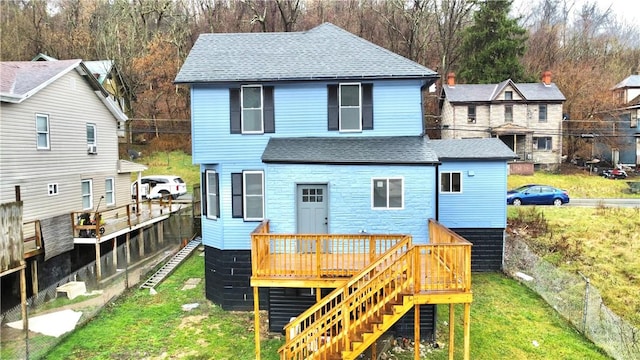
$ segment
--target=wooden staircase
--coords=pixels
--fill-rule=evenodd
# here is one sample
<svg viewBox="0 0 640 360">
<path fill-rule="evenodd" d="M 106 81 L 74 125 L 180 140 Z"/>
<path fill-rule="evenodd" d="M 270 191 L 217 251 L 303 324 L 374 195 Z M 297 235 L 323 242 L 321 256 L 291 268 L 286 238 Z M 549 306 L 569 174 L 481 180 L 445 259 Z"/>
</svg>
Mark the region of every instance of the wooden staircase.
<svg viewBox="0 0 640 360">
<path fill-rule="evenodd" d="M 287 338 L 285 345 L 279 350 L 281 359 L 354 359 L 372 344 L 414 306 L 413 296 L 415 283 L 413 262 L 416 258 L 411 250 L 410 240 L 399 243 L 380 258 L 362 271 L 343 286 L 336 289 L 285 327 Z"/>
<path fill-rule="evenodd" d="M 374 316 L 366 321 L 360 329 L 356 330 L 351 339 L 351 351 L 344 350 L 337 356 L 333 355 L 332 359 L 354 359 L 360 354 L 370 347 L 377 339 L 387 331 L 414 306 L 412 294 L 400 294 L 397 299 L 392 300 L 384 306 L 380 316 Z"/>
</svg>

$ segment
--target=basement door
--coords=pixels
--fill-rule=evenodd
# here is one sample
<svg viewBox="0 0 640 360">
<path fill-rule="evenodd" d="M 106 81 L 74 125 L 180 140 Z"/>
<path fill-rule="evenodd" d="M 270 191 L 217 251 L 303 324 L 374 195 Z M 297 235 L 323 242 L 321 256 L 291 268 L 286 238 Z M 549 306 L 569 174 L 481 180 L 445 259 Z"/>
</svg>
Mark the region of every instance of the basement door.
<svg viewBox="0 0 640 360">
<path fill-rule="evenodd" d="M 328 233 L 328 209 L 327 184 L 301 184 L 297 186 L 296 196 L 297 210 L 297 233 L 304 234 L 323 234 Z M 300 242 L 298 245 L 298 251 L 303 252 L 311 252 L 315 251 L 315 242 Z"/>
</svg>

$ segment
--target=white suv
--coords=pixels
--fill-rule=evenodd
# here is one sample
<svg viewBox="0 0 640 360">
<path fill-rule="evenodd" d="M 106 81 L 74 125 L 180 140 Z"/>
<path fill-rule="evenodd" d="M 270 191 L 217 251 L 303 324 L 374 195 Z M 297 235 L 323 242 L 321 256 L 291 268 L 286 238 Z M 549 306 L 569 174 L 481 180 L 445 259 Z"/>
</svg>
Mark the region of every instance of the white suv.
<svg viewBox="0 0 640 360">
<path fill-rule="evenodd" d="M 187 193 L 187 185 L 180 177 L 167 175 L 152 175 L 148 176 L 141 177 L 141 197 L 150 199 L 163 198 L 170 196 L 174 199 L 177 199 L 178 197 Z M 136 189 L 137 182 L 133 182 L 131 185 L 131 190 L 132 198 L 136 198 L 137 194 Z"/>
</svg>

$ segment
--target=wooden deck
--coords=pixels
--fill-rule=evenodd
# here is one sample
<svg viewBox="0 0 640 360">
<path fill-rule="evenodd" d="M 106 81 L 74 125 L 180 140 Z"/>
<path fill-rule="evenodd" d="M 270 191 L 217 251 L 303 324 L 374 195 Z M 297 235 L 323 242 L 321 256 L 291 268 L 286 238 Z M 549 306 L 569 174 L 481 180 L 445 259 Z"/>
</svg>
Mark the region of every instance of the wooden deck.
<svg viewBox="0 0 640 360">
<path fill-rule="evenodd" d="M 118 207 L 96 212 L 75 212 L 71 213 L 71 225 L 73 229 L 74 239 L 74 244 L 90 244 L 101 243 L 115 238 L 126 233 L 143 228 L 157 222 L 164 220 L 170 216 L 170 214 L 191 206 L 191 202 L 167 200 L 157 199 L 159 200 L 148 200 L 137 204 L 133 203 Z M 94 223 L 93 219 L 100 219 L 100 224 L 84 224 L 82 222 L 82 216 L 88 216 L 91 223 Z M 101 232 L 101 228 L 105 229 Z"/>
<path fill-rule="evenodd" d="M 413 245 L 409 235 L 335 234 L 270 234 L 268 221 L 261 224 L 252 234 L 252 271 L 251 284 L 254 288 L 254 306 L 258 309 L 258 287 L 331 287 L 335 289 L 285 327 L 287 341 L 279 351 L 281 359 L 300 359 L 312 357 L 319 359 L 354 359 L 367 348 L 409 310 L 422 304 L 450 304 L 451 313 L 455 303 L 464 303 L 464 358 L 469 359 L 469 311 L 472 300 L 471 283 L 471 243 L 435 221 L 429 220 L 429 245 Z M 259 334 L 256 333 L 256 358 L 260 359 L 259 346 Z M 450 340 L 450 359 L 453 355 L 453 335 Z M 419 316 L 416 316 L 416 328 L 419 328 Z M 419 331 L 415 337 L 419 341 Z M 260 325 L 257 316 L 255 322 Z"/>
<path fill-rule="evenodd" d="M 252 234 L 252 270 L 251 285 L 261 287 L 287 287 L 332 288 L 339 286 L 377 260 L 385 253 L 398 244 L 406 242 L 411 247 L 411 236 L 395 234 L 273 234 L 268 232 L 269 223 L 265 221 Z M 471 244 L 456 234 L 443 227 L 434 229 L 430 235 L 431 243 L 426 245 L 416 245 L 411 254 L 415 257 L 411 268 L 420 274 L 416 277 L 421 280 L 415 284 L 417 294 L 433 291 L 467 291 L 470 287 L 470 262 Z"/>
</svg>

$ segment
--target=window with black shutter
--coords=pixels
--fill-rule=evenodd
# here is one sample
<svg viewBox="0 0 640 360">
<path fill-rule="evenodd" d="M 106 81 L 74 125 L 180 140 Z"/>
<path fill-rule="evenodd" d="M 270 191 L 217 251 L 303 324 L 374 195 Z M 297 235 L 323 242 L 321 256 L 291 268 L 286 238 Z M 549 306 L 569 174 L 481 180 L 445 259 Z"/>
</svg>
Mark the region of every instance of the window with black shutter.
<svg viewBox="0 0 640 360">
<path fill-rule="evenodd" d="M 373 84 L 347 83 L 341 84 L 331 84 L 327 85 L 328 97 L 328 131 L 352 131 L 373 130 Z"/>
<path fill-rule="evenodd" d="M 206 171 L 201 173 L 201 185 L 200 189 L 201 193 L 201 214 L 205 216 L 206 217 L 208 217 L 207 208 L 207 186 L 206 188 L 207 181 L 207 175 Z"/>
<path fill-rule="evenodd" d="M 219 178 L 218 173 L 212 170 L 206 170 L 206 183 L 205 181 L 206 189 L 206 196 L 203 197 L 204 205 L 202 206 L 206 208 L 206 217 L 210 219 L 215 219 L 219 218 L 220 214 L 219 191 Z"/>
<path fill-rule="evenodd" d="M 243 186 L 243 173 L 231 173 L 232 180 L 232 218 L 243 218 L 243 192 L 242 194 Z"/>
<path fill-rule="evenodd" d="M 252 134 L 275 133 L 274 98 L 273 94 L 274 90 L 273 86 L 251 85 L 244 85 L 239 88 L 233 88 L 229 89 L 230 99 L 230 134 Z"/>
</svg>

